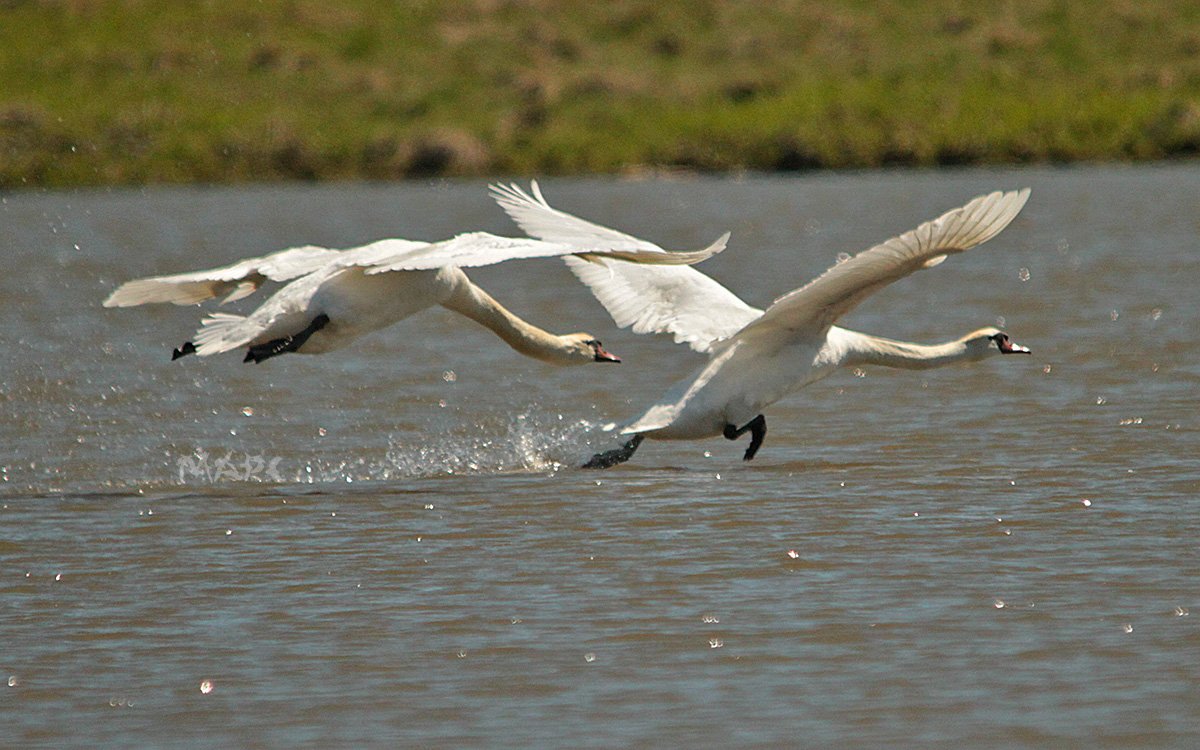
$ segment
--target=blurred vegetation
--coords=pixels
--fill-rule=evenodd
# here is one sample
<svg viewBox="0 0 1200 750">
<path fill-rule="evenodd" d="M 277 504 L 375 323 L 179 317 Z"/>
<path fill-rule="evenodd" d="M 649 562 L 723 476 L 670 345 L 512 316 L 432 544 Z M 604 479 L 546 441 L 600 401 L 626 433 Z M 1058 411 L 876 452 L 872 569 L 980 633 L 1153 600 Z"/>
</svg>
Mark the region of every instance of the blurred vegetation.
<svg viewBox="0 0 1200 750">
<path fill-rule="evenodd" d="M 302 179 L 396 178 L 404 176 L 610 172 L 649 168 L 792 170 L 817 168 L 1171 158 L 1200 152 L 1200 3 L 1159 0 L 929 0 L 738 1 L 734 0 L 610 0 L 588 3 L 541 0 L 194 0 L 0 0 L 0 187 Z"/>
</svg>

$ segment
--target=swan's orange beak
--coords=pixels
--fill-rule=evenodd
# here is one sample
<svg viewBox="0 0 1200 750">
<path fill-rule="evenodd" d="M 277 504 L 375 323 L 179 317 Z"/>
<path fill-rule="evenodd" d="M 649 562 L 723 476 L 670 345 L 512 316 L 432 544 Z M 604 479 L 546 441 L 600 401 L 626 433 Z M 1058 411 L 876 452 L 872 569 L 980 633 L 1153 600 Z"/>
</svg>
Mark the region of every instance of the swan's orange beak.
<svg viewBox="0 0 1200 750">
<path fill-rule="evenodd" d="M 594 360 L 597 362 L 607 362 L 620 363 L 622 358 L 608 352 L 598 343 L 594 347 Z"/>
<path fill-rule="evenodd" d="M 1031 350 L 1027 347 L 1017 344 L 1006 338 L 998 342 L 998 347 L 1001 353 L 1007 354 L 1018 353 L 1031 354 Z"/>
</svg>

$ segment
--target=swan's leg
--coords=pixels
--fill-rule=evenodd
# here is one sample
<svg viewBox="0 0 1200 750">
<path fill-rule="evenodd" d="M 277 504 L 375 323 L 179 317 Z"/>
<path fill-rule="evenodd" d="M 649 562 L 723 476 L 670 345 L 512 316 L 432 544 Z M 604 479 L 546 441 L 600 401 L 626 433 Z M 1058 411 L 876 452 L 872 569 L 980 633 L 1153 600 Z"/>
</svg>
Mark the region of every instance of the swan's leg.
<svg viewBox="0 0 1200 750">
<path fill-rule="evenodd" d="M 244 362 L 252 362 L 259 363 L 266 359 L 283 353 L 297 351 L 308 339 L 311 335 L 325 326 L 329 321 L 329 317 L 323 313 L 315 318 L 306 328 L 296 334 L 272 340 L 265 343 L 249 347 Z"/>
<path fill-rule="evenodd" d="M 751 430 L 751 441 L 744 455 L 743 460 L 748 461 L 752 459 L 762 444 L 767 431 L 765 417 L 761 414 L 745 426 Z"/>
<path fill-rule="evenodd" d="M 767 432 L 765 418 L 761 413 L 741 428 L 737 428 L 734 424 L 727 424 L 723 431 L 723 435 L 726 439 L 735 440 L 747 431 L 751 432 L 751 442 L 744 455 L 743 460 L 748 461 L 752 459 L 762 444 Z"/>
<path fill-rule="evenodd" d="M 581 467 L 587 469 L 604 469 L 628 461 L 632 456 L 645 437 L 641 434 L 636 434 L 620 448 L 597 454 Z"/>
<path fill-rule="evenodd" d="M 189 354 L 194 354 L 197 350 L 192 341 L 185 341 L 179 348 L 173 349 L 172 356 L 172 361 Z"/>
</svg>

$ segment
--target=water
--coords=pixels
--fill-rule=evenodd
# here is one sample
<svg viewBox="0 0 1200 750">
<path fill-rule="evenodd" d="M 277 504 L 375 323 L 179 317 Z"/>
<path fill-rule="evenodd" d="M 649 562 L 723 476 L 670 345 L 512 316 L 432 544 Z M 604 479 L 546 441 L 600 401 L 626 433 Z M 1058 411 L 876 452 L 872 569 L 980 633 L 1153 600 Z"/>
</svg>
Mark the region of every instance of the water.
<svg viewBox="0 0 1200 750">
<path fill-rule="evenodd" d="M 598 426 L 633 415 L 700 359 L 671 341 L 621 332 L 560 263 L 533 261 L 482 269 L 471 276 L 516 312 L 557 332 L 591 330 L 626 363 L 557 369 L 517 356 L 486 331 L 445 311 L 429 310 L 334 357 L 282 357 L 254 367 L 233 356 L 167 361 L 199 320 L 197 308 L 101 309 L 103 296 L 127 278 L 205 267 L 297 244 L 353 245 L 387 235 L 436 240 L 469 228 L 516 234 L 477 183 L 17 193 L 0 196 L 0 299 L 0 714 L 6 746 L 644 746 L 1197 747 L 1200 675 L 1200 442 L 1197 423 L 1200 165 L 855 174 L 666 181 L 546 180 L 551 202 L 677 249 L 699 247 L 731 229 L 730 249 L 702 268 L 761 307 L 835 261 L 991 189 L 1033 186 L 1025 212 L 993 243 L 899 283 L 863 305 L 844 324 L 881 335 L 932 342 L 1000 321 L 1034 356 L 929 372 L 844 372 L 770 408 L 768 440 L 753 463 L 739 461 L 745 442 L 645 443 L 630 464 L 597 474 L 571 468 L 610 442 Z"/>
</svg>

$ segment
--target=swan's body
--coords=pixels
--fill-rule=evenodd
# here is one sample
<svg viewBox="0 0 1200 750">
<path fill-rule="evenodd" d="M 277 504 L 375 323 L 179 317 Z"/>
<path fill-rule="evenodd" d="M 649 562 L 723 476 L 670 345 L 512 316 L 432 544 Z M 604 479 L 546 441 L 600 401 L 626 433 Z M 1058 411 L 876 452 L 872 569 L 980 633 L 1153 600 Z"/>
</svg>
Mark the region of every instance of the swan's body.
<svg viewBox="0 0 1200 750">
<path fill-rule="evenodd" d="M 284 352 L 321 353 L 341 348 L 363 335 L 390 325 L 428 307 L 442 305 L 488 327 L 518 352 L 554 364 L 574 364 L 594 361 L 619 362 L 589 334 L 552 335 L 512 314 L 468 279 L 461 266 L 482 266 L 517 258 L 550 257 L 584 253 L 584 257 L 610 257 L 622 262 L 666 264 L 696 262 L 723 249 L 725 238 L 696 253 L 669 253 L 649 243 L 609 243 L 586 248 L 536 240 L 507 238 L 472 232 L 438 244 L 392 239 L 342 251 L 312 247 L 296 248 L 212 270 L 131 281 L 119 288 L 104 302 L 105 306 L 129 306 L 151 302 L 196 303 L 222 294 L 233 300 L 249 295 L 267 280 L 289 281 L 247 317 L 216 312 L 204 320 L 194 339 L 175 351 L 175 358 L 194 352 L 203 356 L 248 347 L 247 361 L 257 362 Z"/>
<path fill-rule="evenodd" d="M 596 456 L 588 466 L 608 466 L 628 459 L 644 437 L 659 439 L 696 439 L 721 435 L 733 439 L 748 431 L 754 433 L 745 457 L 749 461 L 760 446 L 766 429 L 762 410 L 779 399 L 844 367 L 871 364 L 911 369 L 923 369 L 981 360 L 994 354 L 1029 353 L 996 328 L 983 328 L 949 342 L 930 346 L 881 338 L 832 325 L 835 321 L 876 290 L 919 269 L 937 265 L 949 255 L 964 251 L 994 237 L 1016 216 L 1028 198 L 1028 189 L 984 196 L 839 264 L 808 284 L 781 297 L 765 311 L 749 306 L 720 284 L 692 268 L 629 267 L 600 261 L 587 265 L 565 259 L 574 272 L 591 289 L 619 325 L 640 333 L 667 332 L 710 357 L 708 362 L 678 382 L 644 413 L 624 425 L 620 432 L 636 436 L 621 449 Z M 534 183 L 532 196 L 516 187 L 492 187 L 498 202 L 529 235 L 552 241 L 586 243 L 621 234 L 549 207 Z"/>
</svg>

